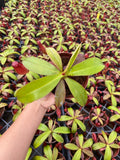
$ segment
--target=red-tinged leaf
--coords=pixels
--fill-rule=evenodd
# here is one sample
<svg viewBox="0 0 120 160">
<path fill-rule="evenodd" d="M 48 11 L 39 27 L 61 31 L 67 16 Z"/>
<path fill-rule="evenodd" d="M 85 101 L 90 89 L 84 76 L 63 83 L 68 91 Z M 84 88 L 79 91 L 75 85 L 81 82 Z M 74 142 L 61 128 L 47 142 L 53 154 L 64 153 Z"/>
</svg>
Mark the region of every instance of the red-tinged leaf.
<svg viewBox="0 0 120 160">
<path fill-rule="evenodd" d="M 55 91 L 55 105 L 58 107 L 62 106 L 65 100 L 66 93 L 64 80 L 61 80 L 58 84 Z"/>
<path fill-rule="evenodd" d="M 29 71 L 30 70 L 26 69 L 22 63 L 16 61 L 15 60 L 12 64 L 13 67 L 17 73 L 22 75 L 28 73 Z"/>
<path fill-rule="evenodd" d="M 39 47 L 39 51 L 40 51 L 45 54 L 47 54 L 46 49 L 43 44 L 39 41 L 37 41 L 37 43 Z"/>
</svg>

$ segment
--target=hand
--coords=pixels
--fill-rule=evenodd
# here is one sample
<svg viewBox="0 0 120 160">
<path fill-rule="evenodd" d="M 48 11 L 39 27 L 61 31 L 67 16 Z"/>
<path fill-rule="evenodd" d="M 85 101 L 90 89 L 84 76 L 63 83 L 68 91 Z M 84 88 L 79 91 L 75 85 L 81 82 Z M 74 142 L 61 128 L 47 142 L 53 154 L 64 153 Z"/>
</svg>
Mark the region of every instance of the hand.
<svg viewBox="0 0 120 160">
<path fill-rule="evenodd" d="M 48 109 L 51 105 L 55 104 L 55 95 L 52 93 L 50 93 L 44 97 L 33 102 L 30 104 L 34 103 L 34 106 L 36 104 L 37 105 L 38 104 L 46 109 Z"/>
</svg>

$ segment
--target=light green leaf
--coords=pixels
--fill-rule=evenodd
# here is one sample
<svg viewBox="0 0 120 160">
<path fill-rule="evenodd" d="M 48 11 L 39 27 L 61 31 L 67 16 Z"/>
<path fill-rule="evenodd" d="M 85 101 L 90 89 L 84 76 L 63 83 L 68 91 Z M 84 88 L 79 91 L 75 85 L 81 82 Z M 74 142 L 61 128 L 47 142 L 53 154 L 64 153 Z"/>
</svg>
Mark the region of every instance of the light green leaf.
<svg viewBox="0 0 120 160">
<path fill-rule="evenodd" d="M 21 54 L 25 53 L 26 50 L 27 52 L 28 46 L 23 46 L 21 50 Z"/>
<path fill-rule="evenodd" d="M 83 148 L 87 148 L 92 146 L 93 142 L 94 141 L 90 138 L 87 140 L 86 141 L 83 145 Z"/>
<path fill-rule="evenodd" d="M 39 124 L 38 130 L 44 131 L 48 131 L 49 129 L 45 124 L 41 123 L 40 122 L 40 126 Z"/>
<path fill-rule="evenodd" d="M 21 109 L 19 109 L 15 114 L 12 119 L 14 121 L 17 119 L 21 112 Z"/>
<path fill-rule="evenodd" d="M 76 151 L 72 159 L 73 160 L 80 160 L 81 156 L 81 149 L 80 149 Z"/>
<path fill-rule="evenodd" d="M 75 119 L 75 121 L 81 129 L 85 132 L 86 131 L 86 127 L 83 122 L 77 119 Z"/>
<path fill-rule="evenodd" d="M 52 151 L 49 145 L 46 145 L 44 148 L 44 152 L 45 156 L 49 159 L 47 160 L 52 160 Z"/>
<path fill-rule="evenodd" d="M 12 73 L 10 72 L 6 72 L 7 75 L 11 78 L 15 80 L 17 80 L 16 76 Z"/>
<path fill-rule="evenodd" d="M 70 76 L 86 76 L 95 74 L 99 72 L 104 69 L 104 65 L 103 64 L 99 58 L 90 58 L 88 59 L 83 61 L 78 64 L 77 64 L 71 68 L 70 72 L 67 74 Z"/>
<path fill-rule="evenodd" d="M 92 146 L 93 150 L 98 150 L 105 147 L 106 145 L 106 144 L 99 142 L 92 145 L 94 146 L 93 147 Z"/>
<path fill-rule="evenodd" d="M 111 152 L 111 147 L 110 149 L 109 145 L 107 145 L 104 156 L 104 160 L 111 160 L 112 153 Z"/>
<path fill-rule="evenodd" d="M 15 93 L 15 95 L 18 99 L 20 101 L 23 103 L 29 103 L 45 96 L 53 90 L 51 89 L 55 89 L 54 88 L 58 83 L 62 77 L 61 75 L 51 75 L 53 76 L 49 76 L 38 79 L 31 82 L 26 85 L 20 89 L 16 91 L 18 92 Z"/>
<path fill-rule="evenodd" d="M 64 80 L 61 79 L 56 88 L 55 93 L 55 105 L 58 107 L 62 106 L 65 100 L 66 94 L 65 85 Z"/>
<path fill-rule="evenodd" d="M 64 115 L 62 116 L 57 120 L 60 121 L 67 121 L 72 119 L 72 117 Z"/>
<path fill-rule="evenodd" d="M 51 60 L 60 71 L 62 71 L 62 61 L 60 56 L 57 51 L 53 48 L 49 47 L 50 48 L 46 48 L 46 51 Z"/>
<path fill-rule="evenodd" d="M 32 152 L 32 148 L 29 148 L 26 156 L 25 160 L 28 160 Z"/>
<path fill-rule="evenodd" d="M 108 139 L 106 134 L 102 129 L 102 134 L 106 142 L 108 143 Z"/>
<path fill-rule="evenodd" d="M 34 148 L 38 148 L 47 138 L 50 134 L 51 132 L 52 131 L 47 131 L 43 133 L 36 138 L 33 144 Z"/>
<path fill-rule="evenodd" d="M 36 57 L 29 57 L 25 59 L 24 58 L 23 62 L 22 62 L 25 67 L 29 70 L 36 73 L 43 75 L 51 75 L 59 73 L 58 69 L 54 66 L 48 62 L 42 59 L 40 59 Z"/>
<path fill-rule="evenodd" d="M 31 159 L 34 160 L 48 160 L 48 159 L 42 156 L 35 156 Z"/>
<path fill-rule="evenodd" d="M 82 134 L 79 134 L 78 137 L 79 143 L 81 147 L 83 146 L 83 142 L 84 138 Z"/>
<path fill-rule="evenodd" d="M 72 108 L 68 108 L 68 111 L 71 116 L 74 117 L 74 110 Z"/>
<path fill-rule="evenodd" d="M 58 154 L 58 150 L 55 146 L 53 149 L 53 153 L 52 157 L 53 155 L 53 160 L 57 160 Z"/>
<path fill-rule="evenodd" d="M 77 131 L 77 124 L 74 120 L 73 122 L 72 127 L 71 129 L 72 133 L 76 133 Z"/>
<path fill-rule="evenodd" d="M 84 106 L 86 104 L 87 100 L 87 95 L 86 90 L 81 86 L 83 85 L 81 85 L 77 82 L 74 80 L 69 78 L 65 78 L 65 80 L 72 94 L 77 101 L 81 106 Z"/>
<path fill-rule="evenodd" d="M 53 138 L 58 142 L 63 143 L 64 141 L 64 140 L 61 135 L 54 133 L 52 133 Z"/>
<path fill-rule="evenodd" d="M 120 114 L 120 110 L 116 107 L 112 106 L 109 106 L 108 109 L 113 110 Z"/>
<path fill-rule="evenodd" d="M 78 150 L 79 148 L 79 147 L 72 143 L 68 143 L 64 145 L 65 147 L 66 148 L 72 150 Z"/>
<path fill-rule="evenodd" d="M 115 96 L 111 95 L 111 97 L 112 105 L 116 107 L 117 106 L 117 102 Z"/>
<path fill-rule="evenodd" d="M 112 131 L 109 136 L 108 141 L 109 144 L 113 142 L 114 142 L 114 141 L 117 137 L 117 132 L 113 131 Z"/>
<path fill-rule="evenodd" d="M 64 72 L 64 73 L 68 72 L 71 68 L 75 60 L 80 52 L 81 47 L 81 43 L 76 49 L 72 55 L 70 59 Z"/>
<path fill-rule="evenodd" d="M 120 145 L 118 144 L 110 144 L 109 146 L 112 148 L 119 149 L 120 147 Z"/>
<path fill-rule="evenodd" d="M 1 103 L 0 101 L 0 108 L 2 108 L 8 105 L 7 103 Z"/>
<path fill-rule="evenodd" d="M 111 122 L 118 121 L 116 120 L 120 119 L 120 115 L 116 114 L 110 117 L 110 119 Z"/>
<path fill-rule="evenodd" d="M 55 128 L 53 132 L 58 133 L 65 134 L 69 134 L 70 133 L 70 129 L 67 127 L 58 127 L 56 128 Z"/>
</svg>

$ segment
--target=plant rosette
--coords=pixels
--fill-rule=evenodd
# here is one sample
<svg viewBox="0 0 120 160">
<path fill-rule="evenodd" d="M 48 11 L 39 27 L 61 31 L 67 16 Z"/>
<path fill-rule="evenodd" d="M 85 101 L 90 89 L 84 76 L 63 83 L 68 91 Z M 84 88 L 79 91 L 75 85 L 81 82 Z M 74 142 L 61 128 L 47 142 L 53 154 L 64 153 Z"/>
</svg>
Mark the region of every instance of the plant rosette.
<svg viewBox="0 0 120 160">
<path fill-rule="evenodd" d="M 33 57 L 24 58 L 22 64 L 29 70 L 36 73 L 41 75 L 45 75 L 45 76 L 36 80 L 34 80 L 26 85 L 20 89 L 16 91 L 15 95 L 18 99 L 20 101 L 23 103 L 29 103 L 33 101 L 43 97 L 53 90 L 56 86 L 55 93 L 55 103 L 57 107 L 59 107 L 64 103 L 66 96 L 65 81 L 67 84 L 69 89 L 73 96 L 80 105 L 83 106 L 86 104 L 87 100 L 87 95 L 86 91 L 82 85 L 75 80 L 72 79 L 72 77 L 87 76 L 95 74 L 99 72 L 103 69 L 104 69 L 104 66 L 100 59 L 94 57 L 83 61 L 79 63 L 74 65 L 74 63 L 77 57 L 80 52 L 81 45 L 79 45 L 75 51 L 73 53 L 66 67 L 67 68 L 64 68 L 62 60 L 60 56 L 57 51 L 53 48 L 46 48 L 46 51 L 51 60 L 54 65 L 53 65 L 48 62 L 44 60 L 39 58 Z"/>
<path fill-rule="evenodd" d="M 120 146 L 119 143 L 119 139 L 117 137 L 117 132 L 113 131 L 108 135 L 108 133 L 105 133 L 102 129 L 102 134 L 98 134 L 97 137 L 99 138 L 96 138 L 96 142 L 94 143 L 92 148 L 94 149 L 92 150 L 98 150 L 100 151 L 100 155 L 101 153 L 104 157 L 104 160 L 112 160 L 110 159 L 116 157 L 119 153 Z"/>
<path fill-rule="evenodd" d="M 38 128 L 38 130 L 41 130 L 41 134 L 36 138 L 33 144 L 34 148 L 38 148 L 42 143 L 43 145 L 43 142 L 46 142 L 50 144 L 53 143 L 57 142 L 55 141 L 62 143 L 64 142 L 64 140 L 60 134 L 69 134 L 70 132 L 69 128 L 67 127 L 60 127 L 58 123 L 55 122 L 57 121 L 50 120 L 46 122 L 44 123 L 46 124 L 41 123 Z"/>
<path fill-rule="evenodd" d="M 93 142 L 92 138 L 90 138 L 86 140 L 85 139 L 83 135 L 82 134 L 78 134 L 78 136 L 77 136 L 72 139 L 71 139 L 70 143 L 65 144 L 64 146 L 65 148 L 70 150 L 70 155 L 71 153 L 72 160 L 78 160 L 82 159 L 83 160 L 88 160 L 93 157 L 94 157 L 94 155 L 92 151 L 92 146 Z"/>
<path fill-rule="evenodd" d="M 68 113 L 67 111 L 66 115 L 62 115 L 58 120 L 59 121 L 66 121 L 66 126 L 70 128 L 72 133 L 76 133 L 79 128 L 84 132 L 86 131 L 86 128 L 83 122 L 82 121 L 84 120 L 84 116 L 81 112 L 80 110 L 73 110 L 72 108 L 68 108 Z"/>
<path fill-rule="evenodd" d="M 94 107 L 96 108 L 91 108 L 89 115 L 89 117 L 90 123 L 96 127 L 104 127 L 108 124 L 109 120 L 109 118 L 106 113 L 105 111 L 101 110 L 101 108 Z"/>
<path fill-rule="evenodd" d="M 44 154 L 44 156 L 34 156 L 32 160 L 65 160 L 65 158 L 61 152 L 60 153 L 56 147 L 55 146 L 52 150 L 51 147 L 48 145 L 46 145 L 43 150 Z"/>
<path fill-rule="evenodd" d="M 108 109 L 110 109 L 112 113 L 112 116 L 110 118 L 110 122 L 115 122 L 119 124 L 120 124 L 120 106 L 116 107 L 112 106 L 109 106 Z"/>
</svg>

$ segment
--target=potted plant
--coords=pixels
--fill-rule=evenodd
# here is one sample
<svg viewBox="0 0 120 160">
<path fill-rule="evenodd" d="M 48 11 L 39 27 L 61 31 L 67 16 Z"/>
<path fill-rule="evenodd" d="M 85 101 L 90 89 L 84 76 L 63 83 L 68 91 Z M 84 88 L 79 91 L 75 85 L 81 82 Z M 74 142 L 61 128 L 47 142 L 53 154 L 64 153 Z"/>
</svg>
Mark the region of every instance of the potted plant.
<svg viewBox="0 0 120 160">
<path fill-rule="evenodd" d="M 46 145 L 43 150 L 44 154 L 44 156 L 34 156 L 32 160 L 59 160 L 57 159 L 61 160 L 65 160 L 65 158 L 62 153 L 61 154 L 55 146 L 52 151 L 51 147 L 48 145 Z"/>
<path fill-rule="evenodd" d="M 23 65 L 28 69 L 34 72 L 42 75 L 46 75 L 46 76 L 39 79 L 33 81 L 29 83 L 25 86 L 17 91 L 14 95 L 23 103 L 29 103 L 46 95 L 50 92 L 56 87 L 55 94 L 55 100 L 56 106 L 60 107 L 64 102 L 66 95 L 65 86 L 65 82 L 66 82 L 72 94 L 78 103 L 82 106 L 86 105 L 87 99 L 87 95 L 86 91 L 83 86 L 71 78 L 82 76 L 86 76 L 94 74 L 101 71 L 104 67 L 100 59 L 96 58 L 91 58 L 84 61 L 75 65 L 74 64 L 75 61 L 77 57 L 80 52 L 80 46 L 81 48 L 80 44 L 72 55 L 67 65 L 65 66 L 62 65 L 62 61 L 60 56 L 57 52 L 57 51 L 52 48 L 46 48 L 46 51 L 50 58 L 52 62 L 50 63 L 42 59 L 41 59 L 34 57 L 29 57 L 24 59 L 23 61 Z"/>
<path fill-rule="evenodd" d="M 99 150 L 102 155 L 104 156 L 104 160 L 111 160 L 111 158 L 116 157 L 119 152 L 120 145 L 118 144 L 117 137 L 117 132 L 113 131 L 111 132 L 109 136 L 107 136 L 107 135 L 102 129 L 102 135 L 100 134 L 98 134 L 98 142 L 94 143 L 92 148 L 94 149 L 92 150 Z"/>
<path fill-rule="evenodd" d="M 87 160 L 94 156 L 94 154 L 93 154 L 91 149 L 93 142 L 92 138 L 87 139 L 89 140 L 84 141 L 84 136 L 82 134 L 78 134 L 78 136 L 71 140 L 73 141 L 72 143 L 68 143 L 64 145 L 65 147 L 66 148 L 73 151 L 72 153 L 71 151 L 72 160 L 78 160 L 82 159 L 83 160 Z"/>
<path fill-rule="evenodd" d="M 56 124 L 56 121 L 50 120 L 46 122 L 44 123 L 46 124 L 41 123 L 38 128 L 38 130 L 41 130 L 42 132 L 35 140 L 33 144 L 34 148 L 36 148 L 40 146 L 46 139 L 48 139 L 48 143 L 50 143 L 48 144 L 55 143 L 56 141 L 59 142 L 63 143 L 64 141 L 64 140 L 60 134 L 69 134 L 70 132 L 69 128 L 67 127 L 63 127 L 65 126 L 61 127 L 59 126 L 57 122 Z M 54 139 L 54 142 L 53 141 Z"/>
<path fill-rule="evenodd" d="M 116 123 L 120 124 L 120 107 L 116 108 L 118 107 L 112 106 L 110 106 L 107 108 L 113 111 L 111 118 L 110 116 L 110 122 L 118 122 Z"/>
<path fill-rule="evenodd" d="M 73 110 L 72 108 L 68 108 L 68 113 L 67 111 L 66 115 L 62 115 L 58 120 L 59 121 L 66 121 L 66 125 L 70 128 L 71 128 L 71 132 L 74 133 L 76 133 L 78 128 L 81 128 L 83 132 L 84 131 L 85 133 L 86 129 L 86 128 L 83 122 L 82 122 L 84 118 L 83 113 L 82 115 L 80 110 Z"/>
</svg>

